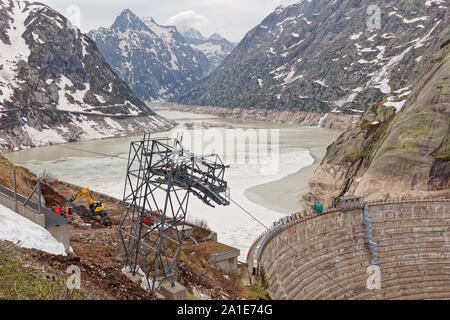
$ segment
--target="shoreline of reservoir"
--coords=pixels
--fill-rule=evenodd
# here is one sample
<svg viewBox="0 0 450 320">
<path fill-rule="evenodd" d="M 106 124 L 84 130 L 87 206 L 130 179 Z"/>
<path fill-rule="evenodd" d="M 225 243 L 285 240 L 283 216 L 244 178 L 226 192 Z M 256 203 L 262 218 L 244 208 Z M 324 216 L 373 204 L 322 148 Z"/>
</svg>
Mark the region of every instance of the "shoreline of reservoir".
<svg viewBox="0 0 450 320">
<path fill-rule="evenodd" d="M 269 122 L 277 124 L 295 125 L 305 127 L 319 127 L 343 132 L 351 129 L 357 124 L 361 117 L 360 115 L 352 115 L 333 112 L 329 113 L 324 113 L 310 112 L 291 110 L 284 110 L 261 108 L 249 108 L 210 106 L 186 105 L 181 105 L 169 102 L 163 104 L 164 107 L 172 110 L 197 114 L 210 115 L 225 118 L 246 121 L 260 121 Z"/>
</svg>

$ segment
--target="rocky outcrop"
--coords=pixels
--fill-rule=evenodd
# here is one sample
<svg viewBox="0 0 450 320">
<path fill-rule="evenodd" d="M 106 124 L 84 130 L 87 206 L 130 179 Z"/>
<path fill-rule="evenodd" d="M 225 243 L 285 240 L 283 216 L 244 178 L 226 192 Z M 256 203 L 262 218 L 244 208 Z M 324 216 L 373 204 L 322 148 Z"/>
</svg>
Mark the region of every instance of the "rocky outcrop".
<svg viewBox="0 0 450 320">
<path fill-rule="evenodd" d="M 265 109 L 258 109 L 254 108 L 250 109 L 203 106 L 188 106 L 171 103 L 165 103 L 163 106 L 179 111 L 190 112 L 200 114 L 207 114 L 225 118 L 229 118 L 243 120 L 270 121 L 278 123 L 298 124 L 302 126 L 308 126 L 321 127 L 343 131 L 348 130 L 358 123 L 360 116 L 354 115 L 339 114 L 335 113 L 329 114 L 323 114 L 310 112 L 292 111 L 284 111 Z"/>
<path fill-rule="evenodd" d="M 157 115 L 151 116 L 140 116 L 132 117 L 112 116 L 85 114 L 62 114 L 64 122 L 57 125 L 51 117 L 52 113 L 27 111 L 13 111 L 0 113 L 4 117 L 20 117 L 27 124 L 23 126 L 15 126 L 7 130 L 2 130 L 0 134 L 0 148 L 1 152 L 15 151 L 32 147 L 36 147 L 78 141 L 140 135 L 144 133 L 166 131 L 172 128 L 174 124 Z"/>
<path fill-rule="evenodd" d="M 411 84 L 408 88 L 408 101 L 402 101 L 405 92 L 401 91 L 389 96 L 385 96 L 383 100 L 371 106 L 357 126 L 339 137 L 328 149 L 325 157 L 309 183 L 309 189 L 302 193 L 304 200 L 308 200 L 307 194 L 310 190 L 326 205 L 330 204 L 332 195 L 356 194 L 370 200 L 383 200 L 407 198 L 450 196 L 450 149 L 449 142 L 450 120 L 450 63 L 449 46 L 444 43 L 440 51 L 424 62 L 426 64 L 420 81 Z"/>
<path fill-rule="evenodd" d="M 254 108 L 324 113 L 339 113 L 360 115 L 359 111 L 366 111 L 368 107 L 380 100 L 382 96 L 405 87 L 412 81 L 417 80 L 429 60 L 429 52 L 435 52 L 448 35 L 448 9 L 443 1 L 427 1 L 417 0 L 409 1 L 393 0 L 373 1 L 369 0 L 355 1 L 314 0 L 299 2 L 291 6 L 278 8 L 245 36 L 241 42 L 215 71 L 192 88 L 172 101 L 183 104 L 249 109 Z M 380 11 L 381 28 L 367 24 L 369 16 L 367 11 L 375 4 Z"/>
<path fill-rule="evenodd" d="M 65 17 L 43 4 L 23 1 L 0 0 L 0 150 L 5 151 L 77 140 L 118 136 L 147 129 L 157 131 L 169 128 L 173 125 L 157 115 L 135 95 L 128 85 L 117 76 L 99 52 L 94 42 L 72 25 Z"/>
<path fill-rule="evenodd" d="M 203 52 L 193 49 L 174 26 L 161 26 L 150 17 L 141 19 L 128 9 L 120 14 L 110 28 L 102 28 L 92 31 L 88 34 L 97 44 L 101 53 L 112 67 L 130 86 L 139 98 L 147 101 L 164 100 L 187 89 L 210 72 L 213 67 L 211 63 Z"/>
</svg>

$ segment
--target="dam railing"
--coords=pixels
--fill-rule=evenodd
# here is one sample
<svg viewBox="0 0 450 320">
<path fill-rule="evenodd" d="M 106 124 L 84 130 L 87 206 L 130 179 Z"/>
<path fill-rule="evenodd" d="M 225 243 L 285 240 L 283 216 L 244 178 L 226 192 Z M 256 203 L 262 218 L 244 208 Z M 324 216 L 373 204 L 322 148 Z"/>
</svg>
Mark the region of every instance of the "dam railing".
<svg viewBox="0 0 450 320">
<path fill-rule="evenodd" d="M 69 223 L 67 219 L 57 215 L 53 212 L 45 207 L 41 205 L 40 201 L 37 203 L 29 199 L 32 197 L 26 198 L 14 190 L 12 190 L 0 184 L 0 203 L 5 206 L 14 211 L 28 218 L 34 222 L 36 222 L 32 215 L 43 215 L 44 217 L 45 225 L 42 225 L 46 228 L 62 225 Z M 17 206 L 21 206 L 22 208 L 19 213 Z M 38 198 L 39 200 L 41 196 L 39 192 Z"/>
<path fill-rule="evenodd" d="M 17 189 L 15 172 L 13 169 L 13 190 L 3 185 L 0 185 L 0 204 L 22 216 L 36 224 L 48 230 L 55 239 L 63 244 L 66 249 L 69 249 L 70 245 L 70 230 L 69 225 L 70 221 L 58 215 L 41 204 L 41 198 L 42 196 L 40 186 L 41 188 L 40 180 L 38 180 L 32 192 L 26 197 L 18 193 Z M 37 198 L 37 202 L 31 200 L 34 194 Z"/>
<path fill-rule="evenodd" d="M 359 206 L 355 206 L 347 208 L 330 208 L 320 213 L 307 211 L 308 213 L 302 217 L 297 213 L 284 217 L 273 223 L 273 225 L 258 236 L 249 249 L 248 260 L 248 265 L 253 265 L 253 260 L 256 260 L 259 267 L 261 257 L 268 244 L 281 233 L 286 230 L 299 224 L 318 217 L 329 214 L 338 212 L 342 212 L 360 209 L 360 210 L 364 209 L 362 204 Z M 436 198 L 429 198 L 425 199 L 403 199 L 383 201 L 379 200 L 367 201 L 368 207 L 373 207 L 385 205 L 400 204 L 426 203 L 443 202 L 450 202 L 450 199 Z M 250 258 L 250 253 L 254 251 L 257 248 L 256 256 Z"/>
</svg>

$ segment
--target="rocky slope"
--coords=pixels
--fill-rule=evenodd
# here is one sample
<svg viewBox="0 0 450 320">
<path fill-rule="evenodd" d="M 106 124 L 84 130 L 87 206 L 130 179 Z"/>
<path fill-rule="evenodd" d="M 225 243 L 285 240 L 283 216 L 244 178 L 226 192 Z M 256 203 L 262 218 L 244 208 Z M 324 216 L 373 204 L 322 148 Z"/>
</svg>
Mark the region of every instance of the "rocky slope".
<svg viewBox="0 0 450 320">
<path fill-rule="evenodd" d="M 332 196 L 355 194 L 370 200 L 386 200 L 393 199 L 450 196 L 450 146 L 449 142 L 450 122 L 450 49 L 450 39 L 442 44 L 442 49 L 422 62 L 424 67 L 420 80 L 384 98 L 371 106 L 357 126 L 344 134 L 328 148 L 326 156 L 310 181 L 308 190 L 302 192 L 303 199 L 310 203 L 307 193 L 312 190 L 326 206 L 330 204 Z M 410 97 L 403 103 L 405 96 Z"/>
<path fill-rule="evenodd" d="M 211 63 L 211 72 L 219 66 L 226 56 L 228 56 L 236 46 L 236 44 L 229 41 L 216 33 L 207 38 L 204 37 L 200 32 L 196 30 L 191 29 L 182 33 L 184 37 L 193 48 L 202 52 L 205 54 Z"/>
<path fill-rule="evenodd" d="M 89 36 L 94 40 L 107 61 L 112 67 L 130 86 L 139 98 L 147 101 L 164 100 L 187 89 L 211 71 L 212 65 L 206 56 L 201 52 L 192 48 L 182 35 L 172 26 L 167 27 L 159 25 L 151 18 L 140 18 L 127 9 L 120 14 L 110 28 L 102 28 L 90 32 Z"/>
<path fill-rule="evenodd" d="M 319 126 L 325 128 L 337 130 L 342 132 L 353 128 L 359 121 L 359 116 L 355 116 L 347 114 L 337 113 L 333 113 L 325 117 L 319 113 L 298 111 L 294 110 L 284 110 L 253 108 L 234 108 L 203 106 L 189 106 L 176 104 L 167 102 L 164 106 L 173 110 L 201 114 L 207 114 L 225 118 L 244 120 L 269 121 L 277 123 L 299 124 L 301 126 Z"/>
<path fill-rule="evenodd" d="M 142 132 L 146 130 L 161 130 L 171 127 L 171 123 L 158 116 L 140 100 L 135 95 L 127 84 L 120 79 L 106 62 L 93 41 L 70 24 L 67 19 L 47 6 L 39 3 L 31 3 L 24 1 L 0 0 L 0 150 L 4 151 L 84 139 L 95 139 Z"/>
<path fill-rule="evenodd" d="M 385 95 L 405 87 L 408 83 L 417 79 L 429 60 L 428 53 L 437 50 L 448 34 L 448 0 L 376 1 L 381 13 L 381 29 L 369 29 L 367 11 L 374 1 L 366 0 L 357 1 L 351 0 L 306 0 L 287 7 L 279 7 L 256 27 L 250 31 L 216 71 L 189 90 L 172 100 L 181 104 L 305 111 L 324 114 L 333 113 L 363 114 L 367 107 L 380 100 Z"/>
</svg>

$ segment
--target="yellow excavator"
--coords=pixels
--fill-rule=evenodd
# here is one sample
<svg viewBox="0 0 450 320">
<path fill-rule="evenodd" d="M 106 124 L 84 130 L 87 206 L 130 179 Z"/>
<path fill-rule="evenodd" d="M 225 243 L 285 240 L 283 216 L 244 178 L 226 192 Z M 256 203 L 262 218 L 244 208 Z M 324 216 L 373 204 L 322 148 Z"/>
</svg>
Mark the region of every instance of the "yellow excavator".
<svg viewBox="0 0 450 320">
<path fill-rule="evenodd" d="M 86 189 L 81 190 L 78 194 L 71 198 L 70 202 L 72 202 L 78 199 L 83 196 L 87 196 L 86 197 L 89 203 L 90 212 L 90 216 L 100 216 L 102 219 L 105 226 L 110 226 L 112 225 L 112 221 L 110 217 L 108 216 L 106 211 L 101 201 L 95 201 L 89 193 L 89 188 L 84 188 Z"/>
</svg>

